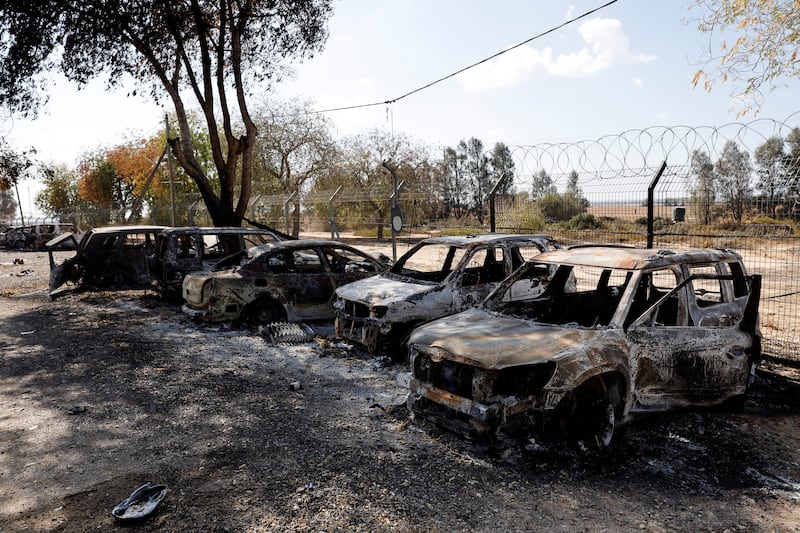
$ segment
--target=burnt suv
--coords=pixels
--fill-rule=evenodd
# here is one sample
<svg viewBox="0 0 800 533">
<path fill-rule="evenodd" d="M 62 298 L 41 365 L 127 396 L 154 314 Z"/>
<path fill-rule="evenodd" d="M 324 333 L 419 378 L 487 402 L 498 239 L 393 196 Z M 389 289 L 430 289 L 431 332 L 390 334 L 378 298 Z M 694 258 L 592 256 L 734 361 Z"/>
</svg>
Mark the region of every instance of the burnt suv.
<svg viewBox="0 0 800 533">
<path fill-rule="evenodd" d="M 83 288 L 105 290 L 144 289 L 151 287 L 150 271 L 155 255 L 156 235 L 166 228 L 162 226 L 134 225 L 135 226 L 102 227 L 90 229 L 79 242 L 73 233 L 65 233 L 46 242 L 50 263 L 50 295 L 53 299 L 61 292 L 56 290 L 66 283 L 78 284 Z M 75 249 L 76 253 L 59 264 L 55 262 L 54 251 L 65 248 Z"/>
<path fill-rule="evenodd" d="M 758 312 L 761 276 L 747 276 L 741 257 L 728 249 L 659 250 L 588 246 L 544 253 L 513 274 L 480 307 L 416 328 L 409 341 L 411 364 L 408 405 L 415 415 L 477 438 L 500 434 L 564 439 L 582 449 L 608 446 L 615 428 L 637 414 L 690 406 L 742 404 L 761 352 Z M 543 293 L 539 290 L 545 278 L 550 278 Z"/>
<path fill-rule="evenodd" d="M 339 337 L 361 345 L 373 354 L 384 353 L 400 358 L 405 357 L 405 342 L 412 329 L 419 324 L 473 307 L 481 303 L 498 284 L 526 261 L 545 251 L 560 247 L 551 237 L 544 235 L 523 235 L 489 233 L 464 236 L 447 236 L 424 239 L 399 258 L 389 271 L 375 277 L 359 281 L 337 289 L 334 303 L 336 332 Z"/>
</svg>

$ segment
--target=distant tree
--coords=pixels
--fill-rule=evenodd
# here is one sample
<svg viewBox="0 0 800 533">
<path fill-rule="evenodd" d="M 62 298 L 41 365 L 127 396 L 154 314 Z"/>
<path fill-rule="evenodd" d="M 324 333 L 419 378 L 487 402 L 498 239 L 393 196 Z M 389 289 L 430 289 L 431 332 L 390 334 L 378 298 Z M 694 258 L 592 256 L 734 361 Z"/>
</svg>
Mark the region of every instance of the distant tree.
<svg viewBox="0 0 800 533">
<path fill-rule="evenodd" d="M 105 149 L 96 149 L 95 151 L 84 153 L 78 166 L 79 177 L 78 182 L 78 195 L 81 200 L 92 204 L 98 209 L 104 210 L 106 214 L 102 223 L 111 222 L 124 222 L 124 216 L 121 212 L 122 208 L 128 201 L 132 193 L 132 184 L 117 179 L 113 163 L 107 159 L 107 153 Z"/>
<path fill-rule="evenodd" d="M 754 153 L 754 158 L 758 167 L 757 171 L 758 180 L 755 187 L 766 200 L 767 213 L 775 215 L 776 199 L 779 189 L 785 185 L 785 171 L 783 165 L 786 155 L 784 151 L 784 140 L 779 137 L 771 137 L 761 145 L 757 147 Z"/>
<path fill-rule="evenodd" d="M 697 217 L 706 225 L 711 222 L 716 196 L 716 183 L 714 165 L 706 151 L 694 150 L 691 156 L 691 171 L 695 182 L 690 187 L 690 200 Z"/>
<path fill-rule="evenodd" d="M 751 169 L 750 158 L 748 153 L 740 149 L 735 141 L 727 141 L 720 157 L 715 166 L 716 174 L 722 199 L 726 204 L 731 215 L 737 223 L 742 223 L 745 209 L 751 193 L 750 180 Z"/>
<path fill-rule="evenodd" d="M 34 149 L 22 150 L 18 150 L 11 146 L 5 138 L 0 138 L 0 191 L 6 191 L 16 187 L 20 179 L 28 177 L 29 173 L 36 163 L 33 157 L 36 152 Z"/>
<path fill-rule="evenodd" d="M 795 216 L 799 215 L 800 201 L 800 128 L 793 128 L 789 133 L 785 139 L 786 151 L 783 162 L 783 168 L 786 174 L 786 199 L 790 212 Z"/>
<path fill-rule="evenodd" d="M 50 82 L 47 73 L 58 70 L 80 86 L 104 74 L 112 87 L 132 80 L 138 90 L 149 91 L 156 100 L 166 97 L 171 102 L 177 121 L 178 137 L 168 139 L 175 157 L 195 183 L 216 225 L 239 225 L 250 201 L 254 150 L 258 132 L 247 103 L 254 90 L 263 91 L 263 83 L 279 78 L 290 60 L 309 57 L 323 46 L 327 34 L 325 26 L 331 13 L 330 0 L 218 1 L 131 0 L 105 1 L 65 0 L 56 2 L 2 2 L 0 10 L 0 104 L 20 112 L 34 115 Z M 215 176 L 210 176 L 197 156 L 188 110 L 196 105 L 200 109 L 211 146 Z"/>
<path fill-rule="evenodd" d="M 447 147 L 444 151 L 444 163 L 445 171 L 444 178 L 442 182 L 442 194 L 444 201 L 445 209 L 444 213 L 445 217 L 452 215 L 457 219 L 460 219 L 468 208 L 469 204 L 468 197 L 469 185 L 466 178 L 466 156 L 460 153 L 455 149 L 451 147 Z"/>
<path fill-rule="evenodd" d="M 497 142 L 489 155 L 489 170 L 492 187 L 503 177 L 507 176 L 502 186 L 496 193 L 504 195 L 512 194 L 514 188 L 515 164 L 510 150 L 508 146 L 501 142 Z"/>
<path fill-rule="evenodd" d="M 338 157 L 337 148 L 328 119 L 324 115 L 312 112 L 309 102 L 291 101 L 283 103 L 272 103 L 256 113 L 255 123 L 262 132 L 262 136 L 257 140 L 255 163 L 255 186 L 269 192 L 279 192 L 287 196 L 294 194 L 292 221 L 292 234 L 297 238 L 300 230 L 300 210 L 301 194 L 310 187 L 314 180 L 328 172 Z"/>
<path fill-rule="evenodd" d="M 575 194 L 577 196 L 582 196 L 582 190 L 580 189 L 578 184 L 579 180 L 579 175 L 575 170 L 571 170 L 567 178 L 566 192 Z"/>
<path fill-rule="evenodd" d="M 405 198 L 423 195 L 427 198 L 434 196 L 439 187 L 437 183 L 441 171 L 438 162 L 429 149 L 406 135 L 375 129 L 363 134 L 343 139 L 340 144 L 340 152 L 335 164 L 319 179 L 314 182 L 318 190 L 330 190 L 342 185 L 357 201 L 337 209 L 337 213 L 368 224 L 377 224 L 377 237 L 383 238 L 384 227 L 387 225 L 390 211 L 393 180 L 384 165 L 384 161 L 392 166 L 403 186 L 398 197 L 402 205 Z M 437 208 L 428 205 L 429 214 Z M 322 208 L 327 210 L 327 203 Z"/>
<path fill-rule="evenodd" d="M 78 215 L 81 205 L 81 200 L 78 194 L 78 174 L 65 165 L 61 164 L 56 166 L 46 168 L 40 180 L 43 186 L 36 197 L 35 204 L 41 211 L 55 218 L 73 223 L 77 226 L 81 225 Z"/>
<path fill-rule="evenodd" d="M 479 223 L 483 224 L 486 211 L 486 204 L 492 185 L 490 181 L 489 166 L 489 161 L 484 152 L 484 144 L 478 139 L 473 137 L 465 141 L 460 141 L 457 150 L 458 154 L 464 158 L 464 168 L 469 185 L 471 201 L 471 209 L 478 219 Z"/>
<path fill-rule="evenodd" d="M 719 52 L 713 48 L 717 45 L 709 39 L 709 47 L 702 59 L 703 67 L 694 75 L 694 84 L 702 83 L 709 92 L 715 83 L 729 81 L 735 84 L 732 93 L 736 98 L 742 114 L 759 108 L 765 99 L 761 88 L 766 85 L 774 89 L 777 78 L 787 77 L 796 78 L 800 73 L 800 3 L 795 0 L 694 0 L 693 6 L 702 11 L 696 22 L 700 31 L 723 39 L 719 44 Z"/>
<path fill-rule="evenodd" d="M 7 221 L 13 219 L 17 212 L 18 205 L 13 192 L 10 188 L 5 190 L 0 190 L 0 221 Z"/>
<path fill-rule="evenodd" d="M 564 194 L 562 196 L 565 202 L 573 204 L 577 214 L 586 211 L 590 204 L 588 200 L 584 195 L 582 190 L 579 186 L 579 175 L 576 170 L 571 170 L 567 177 L 567 182 Z"/>
<path fill-rule="evenodd" d="M 550 175 L 543 169 L 533 176 L 532 183 L 531 199 L 535 201 L 549 194 L 556 193 L 557 190 Z"/>
</svg>

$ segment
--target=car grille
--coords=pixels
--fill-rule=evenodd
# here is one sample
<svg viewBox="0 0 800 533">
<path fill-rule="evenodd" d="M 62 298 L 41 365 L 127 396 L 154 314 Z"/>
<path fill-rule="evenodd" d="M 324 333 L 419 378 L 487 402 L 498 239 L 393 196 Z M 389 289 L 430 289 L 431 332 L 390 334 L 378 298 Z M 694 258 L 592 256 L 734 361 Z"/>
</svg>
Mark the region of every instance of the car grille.
<svg viewBox="0 0 800 533">
<path fill-rule="evenodd" d="M 469 399 L 473 399 L 472 390 L 473 377 L 475 368 L 446 360 L 433 362 L 428 355 L 420 354 L 414 360 L 413 374 L 416 378 L 433 386 Z"/>
<path fill-rule="evenodd" d="M 344 305 L 343 307 L 343 311 L 345 315 L 355 318 L 368 318 L 370 315 L 370 309 L 367 305 L 360 303 L 347 300 L 343 300 Z"/>
</svg>

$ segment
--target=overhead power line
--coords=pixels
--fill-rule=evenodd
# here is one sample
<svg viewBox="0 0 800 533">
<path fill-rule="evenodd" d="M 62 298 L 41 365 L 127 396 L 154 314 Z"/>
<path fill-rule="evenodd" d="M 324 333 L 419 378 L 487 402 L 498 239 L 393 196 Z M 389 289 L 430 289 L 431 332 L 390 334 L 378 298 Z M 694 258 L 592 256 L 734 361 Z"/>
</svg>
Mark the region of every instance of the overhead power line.
<svg viewBox="0 0 800 533">
<path fill-rule="evenodd" d="M 496 58 L 502 55 L 558 30 L 575 22 L 602 10 L 617 2 L 619 0 L 610 0 L 610 1 L 538 34 L 531 37 L 519 43 L 476 62 L 448 75 L 444 76 L 408 92 L 397 97 L 377 102 L 312 111 L 306 114 L 317 114 L 326 113 L 393 104 L 398 101 L 429 88 L 437 84 L 454 77 L 466 71 Z"/>
</svg>

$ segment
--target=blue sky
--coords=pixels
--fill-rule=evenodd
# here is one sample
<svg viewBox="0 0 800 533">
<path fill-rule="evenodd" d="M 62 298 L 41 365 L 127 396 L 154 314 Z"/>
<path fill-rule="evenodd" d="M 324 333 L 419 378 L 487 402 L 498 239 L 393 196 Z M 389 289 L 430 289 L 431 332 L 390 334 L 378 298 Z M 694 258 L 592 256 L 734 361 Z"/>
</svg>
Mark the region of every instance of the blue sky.
<svg viewBox="0 0 800 533">
<path fill-rule="evenodd" d="M 752 114 L 737 119 L 730 84 L 717 85 L 711 94 L 690 84 L 708 37 L 683 21 L 693 15 L 683 0 L 620 0 L 608 8 L 506 54 L 493 61 L 392 104 L 329 114 L 341 134 L 352 134 L 375 128 L 391 128 L 436 146 L 455 145 L 460 139 L 476 136 L 489 145 L 499 140 L 511 145 L 582 140 L 655 125 L 715 126 L 754 119 Z M 390 100 L 558 25 L 605 2 L 540 0 L 487 2 L 479 0 L 341 0 L 335 3 L 326 50 L 296 68 L 295 76 L 277 87 L 278 95 L 310 99 L 318 110 Z M 2 131 L 20 148 L 34 146 L 43 160 L 74 164 L 82 151 L 123 141 L 126 136 L 151 134 L 163 126 L 164 110 L 144 100 L 126 97 L 126 91 L 107 93 L 99 82 L 78 93 L 65 82 L 55 82 L 47 109 L 38 120 L 0 120 Z M 782 120 L 797 111 L 797 80 L 789 80 L 781 87 L 769 93 L 758 117 Z"/>
</svg>

